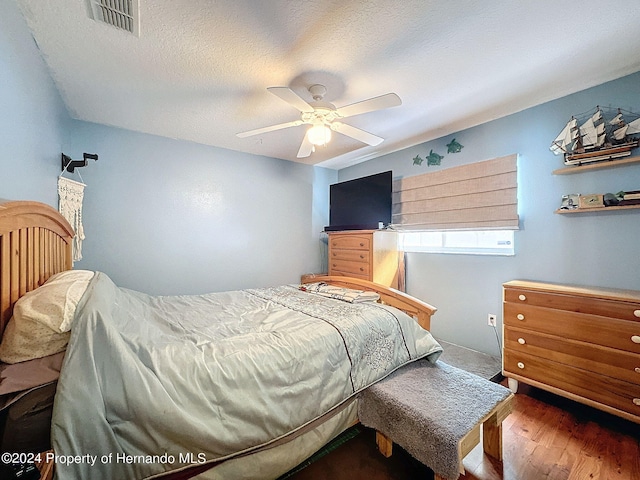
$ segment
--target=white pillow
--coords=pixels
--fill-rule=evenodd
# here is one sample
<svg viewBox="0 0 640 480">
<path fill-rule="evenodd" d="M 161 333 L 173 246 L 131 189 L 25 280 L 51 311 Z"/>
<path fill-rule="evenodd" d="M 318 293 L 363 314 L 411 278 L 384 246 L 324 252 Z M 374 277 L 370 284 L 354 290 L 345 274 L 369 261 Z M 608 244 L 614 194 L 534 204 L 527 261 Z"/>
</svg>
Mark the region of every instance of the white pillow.
<svg viewBox="0 0 640 480">
<path fill-rule="evenodd" d="M 7 363 L 16 363 L 55 354 L 64 350 L 68 342 L 76 308 L 90 281 L 95 272 L 83 270 L 69 270 L 52 276 L 41 286 L 23 296 L 15 303 L 12 317 L 6 327 L 0 346 L 0 360 Z"/>
</svg>

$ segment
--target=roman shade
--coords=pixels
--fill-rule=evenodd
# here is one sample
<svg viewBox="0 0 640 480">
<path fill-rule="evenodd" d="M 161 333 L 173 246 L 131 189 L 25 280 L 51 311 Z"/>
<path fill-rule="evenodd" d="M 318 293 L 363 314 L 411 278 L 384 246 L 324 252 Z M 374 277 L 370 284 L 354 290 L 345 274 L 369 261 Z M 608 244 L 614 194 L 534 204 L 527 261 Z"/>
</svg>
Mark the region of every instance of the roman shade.
<svg viewBox="0 0 640 480">
<path fill-rule="evenodd" d="M 415 176 L 407 177 L 394 181 L 393 192 L 393 227 L 399 230 L 477 230 L 498 229 L 503 230 L 518 229 L 519 222 L 517 208 L 517 154 L 450 168 Z"/>
</svg>

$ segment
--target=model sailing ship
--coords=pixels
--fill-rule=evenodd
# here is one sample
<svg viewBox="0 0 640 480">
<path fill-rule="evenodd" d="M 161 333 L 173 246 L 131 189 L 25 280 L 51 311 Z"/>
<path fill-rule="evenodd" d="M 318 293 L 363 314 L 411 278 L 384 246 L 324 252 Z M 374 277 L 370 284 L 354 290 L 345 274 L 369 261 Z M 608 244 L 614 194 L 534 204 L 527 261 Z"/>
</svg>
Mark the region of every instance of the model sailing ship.
<svg viewBox="0 0 640 480">
<path fill-rule="evenodd" d="M 617 109 L 614 117 L 606 119 L 603 109 L 597 106 L 595 111 L 582 118 L 572 117 L 550 146 L 551 151 L 556 155 L 564 154 L 564 164 L 569 165 L 578 165 L 586 163 L 617 159 L 631 154 L 631 150 L 638 147 L 640 140 L 632 135 L 640 133 L 640 115 L 634 114 Z"/>
</svg>

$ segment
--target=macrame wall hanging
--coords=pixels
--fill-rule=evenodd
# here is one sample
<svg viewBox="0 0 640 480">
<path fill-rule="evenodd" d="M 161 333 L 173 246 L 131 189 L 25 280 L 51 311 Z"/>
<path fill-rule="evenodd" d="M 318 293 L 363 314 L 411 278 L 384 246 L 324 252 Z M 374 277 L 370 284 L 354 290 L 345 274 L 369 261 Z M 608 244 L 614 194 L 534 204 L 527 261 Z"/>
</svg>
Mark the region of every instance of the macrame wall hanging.
<svg viewBox="0 0 640 480">
<path fill-rule="evenodd" d="M 82 206 L 85 184 L 60 176 L 58 180 L 59 210 L 61 214 L 71 225 L 75 233 L 72 245 L 73 256 L 72 257 L 74 262 L 82 259 L 82 242 L 85 238 L 82 222 Z"/>
<path fill-rule="evenodd" d="M 65 171 L 72 173 L 76 167 L 82 167 L 87 165 L 87 159 L 97 160 L 98 156 L 94 154 L 86 154 L 85 152 L 83 161 L 75 161 L 62 153 L 62 172 L 58 178 L 59 211 L 64 218 L 69 222 L 75 233 L 72 244 L 72 257 L 74 262 L 82 259 L 82 243 L 85 238 L 82 220 L 82 210 L 85 184 L 65 177 L 63 175 Z M 82 178 L 78 171 L 78 175 L 82 181 Z"/>
</svg>

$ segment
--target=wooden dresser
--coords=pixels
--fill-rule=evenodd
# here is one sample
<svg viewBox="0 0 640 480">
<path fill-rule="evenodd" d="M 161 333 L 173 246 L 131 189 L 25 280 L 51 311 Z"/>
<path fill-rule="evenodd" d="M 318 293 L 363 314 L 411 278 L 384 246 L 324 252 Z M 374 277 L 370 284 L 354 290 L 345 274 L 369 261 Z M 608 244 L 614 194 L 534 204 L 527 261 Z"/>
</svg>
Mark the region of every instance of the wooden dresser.
<svg viewBox="0 0 640 480">
<path fill-rule="evenodd" d="M 510 388 L 516 392 L 518 380 L 603 410 L 640 424 L 640 291 L 597 288 L 524 281 L 512 281 L 504 284 L 504 327 L 503 374 L 509 378 Z"/>
<path fill-rule="evenodd" d="M 359 230 L 355 231 L 346 231 L 328 232 L 328 274 L 348 276 L 364 279 L 396 289 L 403 289 L 404 283 L 400 266 L 401 258 L 397 248 L 397 233 L 389 230 Z"/>
</svg>

